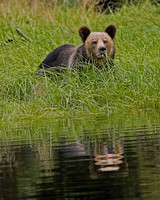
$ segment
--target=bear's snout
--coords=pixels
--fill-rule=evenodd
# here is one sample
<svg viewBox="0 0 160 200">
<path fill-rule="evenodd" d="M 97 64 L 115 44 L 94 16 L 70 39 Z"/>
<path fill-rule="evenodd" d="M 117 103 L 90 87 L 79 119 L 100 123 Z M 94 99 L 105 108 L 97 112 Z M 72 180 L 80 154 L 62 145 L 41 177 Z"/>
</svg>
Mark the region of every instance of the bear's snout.
<svg viewBox="0 0 160 200">
<path fill-rule="evenodd" d="M 106 51 L 106 47 L 100 47 L 99 50 L 100 53 L 102 53 Z"/>
<path fill-rule="evenodd" d="M 100 59 L 104 58 L 106 55 L 106 47 L 104 46 L 102 46 L 98 48 L 98 53 L 97 57 Z"/>
</svg>

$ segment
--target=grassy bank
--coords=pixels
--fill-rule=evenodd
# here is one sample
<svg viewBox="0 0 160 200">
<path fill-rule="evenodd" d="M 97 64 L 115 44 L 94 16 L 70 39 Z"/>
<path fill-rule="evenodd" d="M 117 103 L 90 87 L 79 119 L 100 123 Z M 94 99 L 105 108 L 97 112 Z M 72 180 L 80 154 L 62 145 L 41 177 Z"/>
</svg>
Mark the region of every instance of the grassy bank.
<svg viewBox="0 0 160 200">
<path fill-rule="evenodd" d="M 18 0 L 6 1 L 0 3 L 0 53 L 1 57 L 0 62 L 0 83 L 1 87 L 0 92 L 0 117 L 2 121 L 17 119 L 21 117 L 26 118 L 37 118 L 57 116 L 72 112 L 75 113 L 83 111 L 90 113 L 107 112 L 126 109 L 133 110 L 140 110 L 150 109 L 158 111 L 160 107 L 160 22 L 160 7 L 146 3 L 136 6 L 125 6 L 117 12 L 106 15 L 100 13 L 96 13 L 91 9 L 87 10 L 82 6 L 69 8 L 64 5 L 56 5 L 46 4 L 42 1 L 35 1 L 31 4 Z M 109 70 L 98 70 L 92 66 L 86 66 L 80 77 L 78 73 L 66 73 L 59 75 L 54 74 L 53 79 L 39 77 L 35 74 L 39 64 L 46 55 L 56 47 L 65 43 L 71 43 L 79 46 L 81 42 L 77 31 L 80 26 L 85 25 L 95 31 L 103 31 L 106 26 L 111 23 L 117 25 L 117 33 L 115 41 L 116 48 L 115 67 L 114 74 Z M 19 36 L 16 31 L 17 27 L 27 36 L 27 40 Z"/>
</svg>

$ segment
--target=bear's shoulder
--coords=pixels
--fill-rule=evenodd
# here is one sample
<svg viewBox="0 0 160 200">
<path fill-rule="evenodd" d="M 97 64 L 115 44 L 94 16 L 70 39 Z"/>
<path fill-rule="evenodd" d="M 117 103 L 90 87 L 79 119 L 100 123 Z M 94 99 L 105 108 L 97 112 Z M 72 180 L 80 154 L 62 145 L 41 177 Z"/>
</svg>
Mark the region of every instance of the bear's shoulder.
<svg viewBox="0 0 160 200">
<path fill-rule="evenodd" d="M 77 47 L 71 44 L 65 44 L 63 45 L 62 45 L 58 47 L 48 54 L 47 56 L 40 65 L 39 68 L 46 68 L 60 66 L 67 67 L 68 65 L 68 61 L 71 54 L 75 51 L 76 48 Z"/>
<path fill-rule="evenodd" d="M 71 56 L 69 60 L 69 67 L 77 67 L 77 66 L 80 62 L 81 64 L 87 61 L 88 59 L 87 52 L 86 54 L 86 49 L 84 44 L 81 45 L 76 47 L 75 50 Z"/>
</svg>

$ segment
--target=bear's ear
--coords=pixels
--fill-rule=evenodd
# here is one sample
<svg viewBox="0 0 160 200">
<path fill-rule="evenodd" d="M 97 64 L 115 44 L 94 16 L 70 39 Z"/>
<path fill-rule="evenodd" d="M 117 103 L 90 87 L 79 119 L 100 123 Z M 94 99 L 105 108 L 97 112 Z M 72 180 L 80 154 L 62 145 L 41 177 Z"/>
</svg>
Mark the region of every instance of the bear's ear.
<svg viewBox="0 0 160 200">
<path fill-rule="evenodd" d="M 116 32 L 116 26 L 111 24 L 112 25 L 107 26 L 105 30 L 106 34 L 107 32 L 109 36 L 113 39 L 114 39 Z"/>
<path fill-rule="evenodd" d="M 90 33 L 90 29 L 85 26 L 83 26 L 79 28 L 79 34 L 83 42 L 85 42 L 85 41 Z"/>
</svg>

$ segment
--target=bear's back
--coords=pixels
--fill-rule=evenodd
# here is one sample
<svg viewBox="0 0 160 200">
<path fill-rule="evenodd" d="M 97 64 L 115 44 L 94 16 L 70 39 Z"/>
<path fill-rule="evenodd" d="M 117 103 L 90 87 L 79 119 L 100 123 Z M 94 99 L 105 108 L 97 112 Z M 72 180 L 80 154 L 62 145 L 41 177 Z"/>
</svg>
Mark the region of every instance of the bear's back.
<svg viewBox="0 0 160 200">
<path fill-rule="evenodd" d="M 63 45 L 58 47 L 51 52 L 42 62 L 39 67 L 40 69 L 44 69 L 46 68 L 62 66 L 62 67 L 66 67 L 68 66 L 68 62 L 71 55 L 72 55 L 76 48 L 76 46 L 69 44 L 65 44 Z"/>
</svg>

